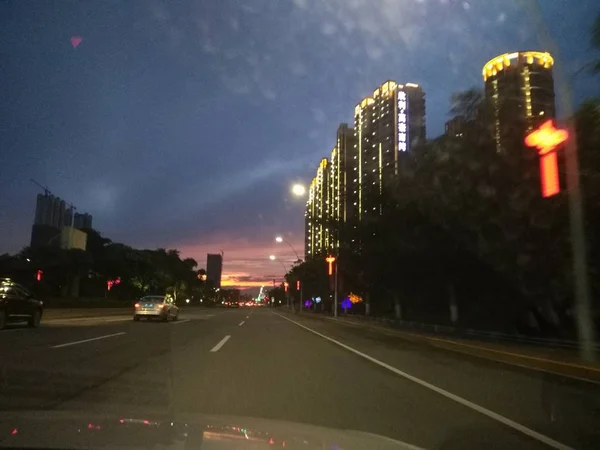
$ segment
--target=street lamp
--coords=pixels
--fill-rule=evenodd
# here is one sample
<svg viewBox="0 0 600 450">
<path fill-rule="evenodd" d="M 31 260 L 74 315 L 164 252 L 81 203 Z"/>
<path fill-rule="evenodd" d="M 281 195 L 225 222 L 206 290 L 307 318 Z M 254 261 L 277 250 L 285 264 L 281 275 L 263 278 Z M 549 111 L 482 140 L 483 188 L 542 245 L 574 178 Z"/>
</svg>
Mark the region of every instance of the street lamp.
<svg viewBox="0 0 600 450">
<path fill-rule="evenodd" d="M 300 197 L 305 195 L 306 191 L 306 188 L 301 184 L 297 183 L 293 185 L 291 189 L 293 194 L 296 196 Z"/>
<path fill-rule="evenodd" d="M 276 260 L 281 264 L 284 269 L 284 286 L 286 286 L 286 296 L 288 305 L 288 309 L 290 306 L 290 301 L 289 292 L 287 288 L 287 283 L 285 279 L 285 276 L 288 272 L 287 268 L 283 262 L 283 261 L 277 259 L 275 255 L 270 255 L 269 258 L 272 262 Z"/>
<path fill-rule="evenodd" d="M 277 259 L 275 255 L 270 255 L 269 258 L 270 260 L 274 261 L 276 260 L 281 264 L 285 271 L 285 274 L 287 274 L 288 270 L 283 261 L 278 259 Z"/>
<path fill-rule="evenodd" d="M 285 239 L 281 236 L 278 236 L 275 238 L 276 242 L 280 243 L 284 242 L 291 248 L 295 255 L 297 261 L 301 261 L 297 252 L 289 241 Z"/>
</svg>

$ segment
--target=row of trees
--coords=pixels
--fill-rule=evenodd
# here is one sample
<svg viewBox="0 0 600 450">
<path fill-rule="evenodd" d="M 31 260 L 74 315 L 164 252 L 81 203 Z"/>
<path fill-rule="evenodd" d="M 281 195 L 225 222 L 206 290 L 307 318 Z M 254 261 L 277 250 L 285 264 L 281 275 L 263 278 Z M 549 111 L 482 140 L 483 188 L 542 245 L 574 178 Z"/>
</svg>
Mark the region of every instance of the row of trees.
<svg viewBox="0 0 600 450">
<path fill-rule="evenodd" d="M 340 300 L 350 291 L 361 294 L 365 300 L 363 306 L 351 308 L 356 311 L 399 316 L 404 319 L 434 323 L 452 323 L 472 327 L 565 334 L 573 333 L 573 282 L 567 192 L 563 191 L 553 198 L 542 198 L 540 194 L 539 163 L 536 151 L 526 147 L 518 132 L 505 152 L 498 152 L 493 136 L 489 108 L 481 91 L 473 89 L 451 96 L 451 114 L 464 116 L 466 123 L 464 133 L 459 137 L 443 136 L 402 157 L 400 175 L 385 187 L 379 199 L 383 205 L 383 213 L 355 223 L 347 222 L 340 231 L 344 237 L 343 242 L 355 242 L 339 249 Z M 593 232 L 600 228 L 600 102 L 596 99 L 585 102 L 573 117 L 562 124 L 575 131 L 578 147 L 588 244 L 588 264 L 595 315 L 600 310 L 600 237 Z M 330 292 L 323 255 L 294 267 L 287 276 L 290 287 L 299 279 L 303 281 L 304 298 Z M 600 17 L 593 40 L 600 50 Z M 565 186 L 564 162 L 560 153 L 561 185 Z"/>
<path fill-rule="evenodd" d="M 141 250 L 113 241 L 100 235 L 96 230 L 86 228 L 87 238 L 87 250 L 65 250 L 55 247 L 24 248 L 19 254 L 13 256 L 5 255 L 0 259 L 0 270 L 4 275 L 12 277 L 26 285 L 39 295 L 47 298 L 64 297 L 102 297 L 114 299 L 131 300 L 147 294 L 169 294 L 176 300 L 184 298 L 217 300 L 217 291 L 211 283 L 205 281 L 206 272 L 198 267 L 197 262 L 191 258 L 181 258 L 178 250 L 171 249 Z"/>
</svg>

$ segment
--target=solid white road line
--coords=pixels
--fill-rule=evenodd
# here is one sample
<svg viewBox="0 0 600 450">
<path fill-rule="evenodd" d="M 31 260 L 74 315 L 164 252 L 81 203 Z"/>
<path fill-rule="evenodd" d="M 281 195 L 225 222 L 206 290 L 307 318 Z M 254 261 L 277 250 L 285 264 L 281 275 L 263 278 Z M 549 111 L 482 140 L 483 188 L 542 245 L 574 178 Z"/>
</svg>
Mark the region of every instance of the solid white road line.
<svg viewBox="0 0 600 450">
<path fill-rule="evenodd" d="M 231 336 L 229 335 L 227 335 L 209 351 L 212 352 L 216 352 L 229 340 Z"/>
<path fill-rule="evenodd" d="M 240 322 L 238 326 L 240 326 L 240 327 L 244 325 L 245 321 L 241 321 L 243 322 Z"/>
<path fill-rule="evenodd" d="M 394 373 L 467 407 L 520 432 L 553 448 L 563 450 L 572 450 L 572 448 L 553 439 L 547 436 L 537 432 L 510 419 L 452 393 L 411 375 L 385 363 L 372 357 L 336 340 L 314 330 L 279 313 L 273 313 L 312 333 L 337 345 Z"/>
<path fill-rule="evenodd" d="M 125 332 L 118 332 L 120 333 L 116 333 L 97 337 L 88 339 L 61 344 L 50 347 L 52 348 L 61 348 L 80 344 L 95 341 L 109 338 L 126 334 Z"/>
<path fill-rule="evenodd" d="M 174 325 L 179 324 L 186 323 L 191 321 L 191 319 L 181 319 L 183 320 L 173 321 L 172 324 Z"/>
</svg>

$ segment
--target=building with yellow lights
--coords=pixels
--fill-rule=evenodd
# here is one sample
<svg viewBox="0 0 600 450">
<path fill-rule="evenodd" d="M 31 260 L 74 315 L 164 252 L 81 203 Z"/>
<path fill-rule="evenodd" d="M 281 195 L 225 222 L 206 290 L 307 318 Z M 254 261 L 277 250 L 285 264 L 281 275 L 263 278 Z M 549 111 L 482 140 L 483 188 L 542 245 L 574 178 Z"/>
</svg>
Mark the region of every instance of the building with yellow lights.
<svg viewBox="0 0 600 450">
<path fill-rule="evenodd" d="M 522 51 L 499 55 L 492 59 L 484 65 L 482 72 L 485 84 L 485 98 L 490 102 L 493 112 L 494 137 L 498 151 L 508 151 L 513 142 L 521 142 L 527 132 L 532 130 L 542 122 L 555 117 L 555 98 L 552 68 L 554 64 L 554 58 L 547 52 L 529 51 Z"/>
<path fill-rule="evenodd" d="M 340 246 L 340 231 L 343 223 L 358 213 L 353 206 L 354 202 L 348 184 L 348 168 L 351 167 L 352 156 L 355 148 L 354 143 L 354 130 L 346 124 L 341 124 L 338 128 L 336 135 L 336 144 L 331 153 L 330 159 L 322 159 L 318 167 L 317 172 L 310 185 L 305 215 L 305 250 L 307 258 L 332 252 Z"/>
<path fill-rule="evenodd" d="M 314 256 L 319 254 L 326 253 L 330 245 L 331 234 L 329 225 L 330 213 L 329 195 L 330 191 L 329 186 L 329 159 L 323 158 L 318 167 L 317 172 L 310 185 L 308 192 L 307 208 L 305 214 L 305 250 L 307 256 Z"/>
<path fill-rule="evenodd" d="M 400 84 L 390 80 L 375 89 L 372 96 L 365 98 L 356 105 L 354 113 L 354 132 L 356 141 L 350 180 L 351 191 L 355 198 L 355 205 L 359 221 L 366 215 L 381 214 L 381 204 L 379 198 L 386 183 L 399 172 L 401 155 L 412 150 L 420 144 L 425 143 L 426 135 L 425 108 L 425 95 L 423 89 L 413 83 Z"/>
</svg>

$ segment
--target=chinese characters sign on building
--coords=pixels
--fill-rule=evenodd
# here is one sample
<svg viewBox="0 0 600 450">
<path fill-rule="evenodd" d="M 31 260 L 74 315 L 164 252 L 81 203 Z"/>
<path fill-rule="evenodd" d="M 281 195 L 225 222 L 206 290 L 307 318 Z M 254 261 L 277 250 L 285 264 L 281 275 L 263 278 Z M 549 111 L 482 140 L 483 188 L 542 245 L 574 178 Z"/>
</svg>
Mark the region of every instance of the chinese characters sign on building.
<svg viewBox="0 0 600 450">
<path fill-rule="evenodd" d="M 397 93 L 397 111 L 398 151 L 407 151 L 408 147 L 408 125 L 407 121 L 408 115 L 408 106 L 406 92 L 399 90 Z"/>
</svg>

